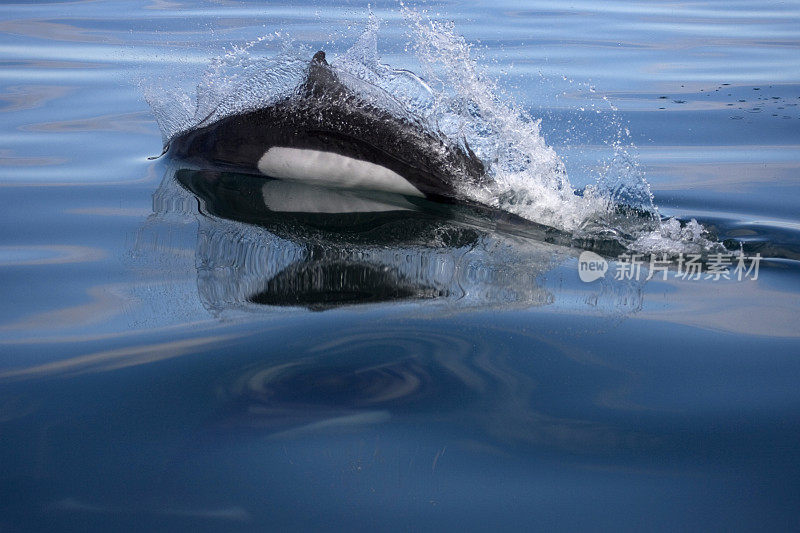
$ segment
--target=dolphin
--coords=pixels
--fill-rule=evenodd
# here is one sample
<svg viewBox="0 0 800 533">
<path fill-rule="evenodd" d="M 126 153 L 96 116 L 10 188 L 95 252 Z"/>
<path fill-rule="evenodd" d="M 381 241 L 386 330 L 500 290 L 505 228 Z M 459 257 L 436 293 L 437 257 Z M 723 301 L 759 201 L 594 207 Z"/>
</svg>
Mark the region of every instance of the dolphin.
<svg viewBox="0 0 800 533">
<path fill-rule="evenodd" d="M 292 94 L 269 106 L 232 115 L 178 134 L 169 141 L 165 151 L 169 156 L 186 162 L 198 169 L 256 174 L 278 179 L 303 181 L 326 187 L 375 190 L 450 202 L 463 198 L 460 192 L 464 184 L 486 184 L 488 180 L 485 166 L 464 140 L 463 147 L 411 117 L 397 116 L 347 87 L 327 61 L 323 51 L 318 51 L 311 60 L 304 79 Z"/>
</svg>

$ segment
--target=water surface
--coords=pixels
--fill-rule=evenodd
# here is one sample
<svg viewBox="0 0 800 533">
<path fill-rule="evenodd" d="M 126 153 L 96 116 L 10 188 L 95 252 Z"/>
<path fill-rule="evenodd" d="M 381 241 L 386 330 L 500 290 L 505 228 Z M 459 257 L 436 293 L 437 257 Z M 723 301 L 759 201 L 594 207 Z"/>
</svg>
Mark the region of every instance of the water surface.
<svg viewBox="0 0 800 533">
<path fill-rule="evenodd" d="M 453 23 L 507 99 L 541 121 L 541 136 L 563 161 L 573 187 L 589 185 L 621 138 L 652 189 L 661 216 L 697 220 L 730 248 L 763 256 L 757 280 L 668 279 L 580 281 L 578 275 L 579 246 L 561 233 L 485 210 L 337 192 L 340 204 L 390 206 L 376 214 L 307 214 L 275 200 L 333 194 L 235 175 L 212 179 L 161 160 L 162 136 L 143 94 L 175 72 L 186 73 L 185 85 L 195 84 L 213 56 L 263 36 L 282 32 L 259 49 L 278 54 L 285 43 L 342 56 L 366 25 L 366 5 L 126 2 L 19 3 L 0 6 L 0 189 L 2 196 L 0 256 L 0 530 L 81 530 L 530 529 L 618 529 L 791 530 L 800 524 L 800 387 L 800 262 L 800 4 L 739 2 L 571 4 L 563 9 L 539 2 L 426 3 L 428 16 Z M 396 3 L 371 5 L 382 25 L 377 37 L 381 61 L 399 68 L 413 67 L 410 30 Z"/>
</svg>

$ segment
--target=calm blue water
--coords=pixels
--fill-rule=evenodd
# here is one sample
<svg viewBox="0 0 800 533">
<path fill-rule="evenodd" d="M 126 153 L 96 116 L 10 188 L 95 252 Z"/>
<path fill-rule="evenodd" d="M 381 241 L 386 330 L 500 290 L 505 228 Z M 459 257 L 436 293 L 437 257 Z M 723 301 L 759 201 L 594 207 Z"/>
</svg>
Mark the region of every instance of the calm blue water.
<svg viewBox="0 0 800 533">
<path fill-rule="evenodd" d="M 542 136 L 564 163 L 575 188 L 589 184 L 620 137 L 643 171 L 661 216 L 698 221 L 731 249 L 762 255 L 757 280 L 661 279 L 579 281 L 578 248 L 561 234 L 508 222 L 496 212 L 420 203 L 390 213 L 323 217 L 272 209 L 271 199 L 315 195 L 236 175 L 213 180 L 160 159 L 162 136 L 143 94 L 172 76 L 192 88 L 213 56 L 277 31 L 258 52 L 269 57 L 287 46 L 342 55 L 362 33 L 368 13 L 365 3 L 262 3 L 92 2 L 3 4 L 0 8 L 0 351 L 0 531 L 531 530 L 798 530 L 800 522 L 800 2 L 579 3 L 501 2 L 431 2 L 414 8 L 434 20 L 453 21 L 487 75 L 498 79 L 497 93 L 541 121 Z M 376 2 L 380 60 L 399 68 L 414 68 L 410 27 L 394 2 Z"/>
</svg>

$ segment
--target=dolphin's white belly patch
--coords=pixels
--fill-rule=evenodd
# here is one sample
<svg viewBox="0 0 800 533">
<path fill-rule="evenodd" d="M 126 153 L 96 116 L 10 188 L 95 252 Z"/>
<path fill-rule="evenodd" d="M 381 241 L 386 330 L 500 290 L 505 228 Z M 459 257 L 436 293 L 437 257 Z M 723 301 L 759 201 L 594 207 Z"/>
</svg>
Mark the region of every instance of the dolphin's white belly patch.
<svg viewBox="0 0 800 533">
<path fill-rule="evenodd" d="M 258 171 L 272 177 L 290 180 L 296 180 L 333 187 L 381 190 L 403 194 L 424 197 L 423 193 L 399 174 L 385 167 L 372 163 L 355 159 L 331 152 L 283 147 L 270 147 L 257 163 Z"/>
</svg>

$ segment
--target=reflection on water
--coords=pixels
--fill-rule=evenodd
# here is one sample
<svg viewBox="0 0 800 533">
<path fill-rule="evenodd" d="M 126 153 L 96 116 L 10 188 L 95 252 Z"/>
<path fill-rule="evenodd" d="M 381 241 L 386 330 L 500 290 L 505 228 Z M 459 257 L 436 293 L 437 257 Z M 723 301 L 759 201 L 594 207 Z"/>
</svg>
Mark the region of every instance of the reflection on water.
<svg viewBox="0 0 800 533">
<path fill-rule="evenodd" d="M 578 281 L 575 259 L 581 250 L 559 243 L 559 234 L 508 215 L 464 205 L 444 205 L 421 199 L 363 191 L 326 189 L 298 183 L 231 173 L 169 168 L 154 196 L 154 213 L 142 229 L 136 246 L 142 264 L 154 268 L 191 262 L 196 280 L 195 292 L 158 294 L 157 306 L 169 313 L 193 298 L 215 315 L 282 313 L 289 307 L 319 311 L 389 302 L 445 314 L 461 310 L 502 310 L 537 307 L 618 318 L 640 309 L 643 288 L 636 282 L 602 280 L 590 285 Z M 229 372 L 216 382 L 217 396 L 221 406 L 209 424 L 213 433 L 247 430 L 281 441 L 324 435 L 351 434 L 409 415 L 432 424 L 443 412 L 451 412 L 453 431 L 462 431 L 468 419 L 469 446 L 496 450 L 497 446 L 538 445 L 583 451 L 604 449 L 635 438 L 598 424 L 544 414 L 532 408 L 529 399 L 539 385 L 516 360 L 519 354 L 551 356 L 587 364 L 582 351 L 563 349 L 540 335 L 492 331 L 441 331 L 427 325 L 366 329 L 358 322 L 349 322 L 342 329 L 287 341 L 280 350 Z M 509 343 L 499 341 L 505 334 L 513 340 Z"/>
<path fill-rule="evenodd" d="M 155 281 L 136 296 L 152 298 L 143 313 L 166 323 L 194 304 L 215 314 L 270 314 L 294 307 L 318 311 L 388 302 L 441 311 L 529 308 L 566 309 L 570 312 L 620 316 L 637 310 L 641 304 L 641 287 L 609 280 L 590 285 L 579 282 L 574 261 L 580 251 L 557 242 L 558 234 L 503 214 L 466 206 L 435 204 L 424 200 L 348 190 L 331 190 L 253 176 L 169 168 L 154 195 L 154 212 L 141 229 L 135 250 L 141 275 L 152 270 Z M 270 348 L 259 354 L 260 342 L 253 341 L 245 352 L 254 352 L 247 360 L 237 350 L 235 336 L 206 334 L 180 340 L 104 350 L 0 373 L 2 381 L 15 383 L 54 378 L 83 378 L 100 373 L 108 375 L 214 350 L 222 361 L 236 353 L 215 385 L 219 407 L 206 423 L 216 431 L 247 429 L 275 440 L 357 432 L 373 426 L 392 425 L 408 416 L 434 425 L 443 412 L 453 416 L 445 423 L 475 446 L 487 449 L 534 445 L 581 450 L 609 447 L 623 437 L 599 423 L 546 414 L 532 406 L 531 396 L 541 384 L 521 360 L 543 355 L 584 365 L 582 349 L 563 349 L 544 337 L 485 325 L 473 332 L 430 325 L 365 327 L 358 321 L 349 321 L 339 329 L 307 335 L 283 345 L 269 338 Z M 208 369 L 202 369 L 205 379 L 214 374 Z"/>
<path fill-rule="evenodd" d="M 198 221 L 194 263 L 197 279 L 197 296 L 204 307 L 215 313 L 227 311 L 262 311 L 284 307 L 300 307 L 318 311 L 337 307 L 393 301 L 430 302 L 450 308 L 508 308 L 556 305 L 581 308 L 586 312 L 618 315 L 633 312 L 641 305 L 641 286 L 609 280 L 583 286 L 577 282 L 575 259 L 580 250 L 568 247 L 569 239 L 547 228 L 540 227 L 509 215 L 469 206 L 443 205 L 420 199 L 363 191 L 326 189 L 297 183 L 230 173 L 184 169 L 169 169 L 154 196 L 154 212 L 141 232 L 135 250 L 150 266 L 166 261 L 155 256 L 178 256 L 192 243 L 186 242 L 176 249 L 176 234 L 186 231 L 187 221 Z"/>
</svg>

